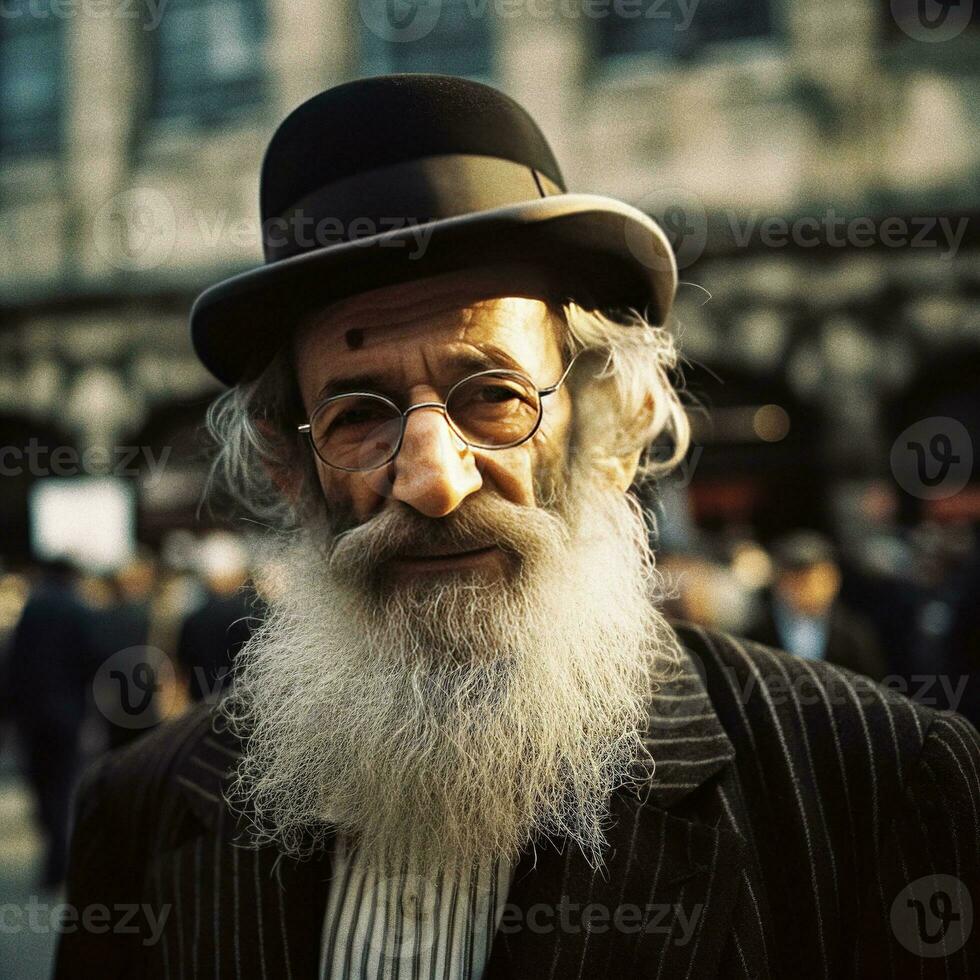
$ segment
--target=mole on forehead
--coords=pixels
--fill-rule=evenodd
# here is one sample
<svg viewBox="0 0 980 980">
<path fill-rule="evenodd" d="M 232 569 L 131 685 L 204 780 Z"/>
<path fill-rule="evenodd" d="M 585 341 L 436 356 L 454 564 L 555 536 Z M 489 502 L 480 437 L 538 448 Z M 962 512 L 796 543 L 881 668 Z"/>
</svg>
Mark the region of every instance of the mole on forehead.
<svg viewBox="0 0 980 980">
<path fill-rule="evenodd" d="M 445 335 L 447 339 L 451 336 L 465 330 L 465 325 L 459 323 L 456 330 L 447 330 L 445 324 L 437 325 L 429 321 L 412 320 L 401 323 L 396 322 L 373 326 L 352 326 L 342 330 L 337 337 L 333 338 L 332 344 L 341 346 L 347 350 L 361 350 L 396 342 L 401 343 L 435 335 Z"/>
</svg>

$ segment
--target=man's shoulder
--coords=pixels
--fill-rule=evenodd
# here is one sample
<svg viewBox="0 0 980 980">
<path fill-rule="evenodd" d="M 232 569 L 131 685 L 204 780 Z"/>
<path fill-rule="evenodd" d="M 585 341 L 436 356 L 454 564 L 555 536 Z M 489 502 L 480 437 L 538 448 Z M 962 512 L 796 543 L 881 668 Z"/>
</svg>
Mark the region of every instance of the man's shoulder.
<svg viewBox="0 0 980 980">
<path fill-rule="evenodd" d="M 941 758 L 954 757 L 975 780 L 980 760 L 980 737 L 965 717 L 912 701 L 899 678 L 882 684 L 842 667 L 819 661 L 810 661 L 767 646 L 719 631 L 679 622 L 673 625 L 681 642 L 698 667 L 714 709 L 734 746 L 739 769 L 771 790 L 780 789 L 795 792 L 804 784 L 820 787 L 823 795 L 836 789 L 888 798 L 901 793 L 919 769 Z"/>
<path fill-rule="evenodd" d="M 695 662 L 716 706 L 726 707 L 731 700 L 743 708 L 756 699 L 771 713 L 796 713 L 809 706 L 817 706 L 829 719 L 856 707 L 868 709 L 877 706 L 899 726 L 918 730 L 928 726 L 940 713 L 925 703 L 917 703 L 908 696 L 912 692 L 907 682 L 898 676 L 879 682 L 845 667 L 824 661 L 809 660 L 757 641 L 718 630 L 682 622 L 672 624 L 683 646 Z"/>
<path fill-rule="evenodd" d="M 214 734 L 214 709 L 206 703 L 192 707 L 179 717 L 165 721 L 126 746 L 111 750 L 98 757 L 87 769 L 79 790 L 80 809 L 89 806 L 121 806 L 131 813 L 143 812 L 150 814 L 157 812 L 162 801 L 172 798 L 175 784 L 187 762 L 197 751 L 202 741 Z"/>
</svg>

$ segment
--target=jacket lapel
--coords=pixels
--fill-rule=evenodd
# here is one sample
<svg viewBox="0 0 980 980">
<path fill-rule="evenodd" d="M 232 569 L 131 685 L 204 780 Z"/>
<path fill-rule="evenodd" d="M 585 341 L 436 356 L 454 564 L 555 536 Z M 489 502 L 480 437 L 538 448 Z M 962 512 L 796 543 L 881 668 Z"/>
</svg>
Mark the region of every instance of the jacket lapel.
<svg viewBox="0 0 980 980">
<path fill-rule="evenodd" d="M 584 976 L 589 978 L 714 977 L 730 925 L 730 917 L 737 893 L 742 858 L 740 837 L 633 801 L 618 808 L 617 847 L 601 873 L 594 871 L 576 850 L 538 855 L 536 868 L 531 859 L 520 863 L 508 899 L 508 908 L 494 944 L 485 980 Z"/>
<path fill-rule="evenodd" d="M 646 741 L 653 758 L 637 791 L 621 789 L 613 795 L 608 849 L 603 869 L 595 872 L 576 847 L 527 854 L 516 867 L 506 912 L 494 944 L 484 980 L 558 977 L 625 978 L 676 977 L 706 978 L 716 976 L 738 894 L 742 869 L 748 859 L 741 835 L 720 825 L 711 786 L 729 767 L 735 753 L 713 709 L 693 658 L 683 651 L 678 673 L 655 695 Z"/>
<path fill-rule="evenodd" d="M 173 840 L 177 847 L 160 857 L 158 873 L 164 884 L 180 880 L 183 869 L 184 890 L 176 889 L 174 908 L 178 916 L 188 916 L 193 906 L 195 922 L 169 927 L 171 943 L 166 955 L 173 975 L 183 976 L 206 970 L 213 955 L 215 971 L 221 963 L 227 975 L 241 978 L 306 977 L 317 976 L 322 927 L 331 870 L 330 847 L 325 847 L 319 857 L 305 861 L 290 860 L 270 846 L 256 847 L 243 843 L 243 821 L 235 821 L 223 798 L 230 785 L 233 770 L 242 750 L 239 740 L 231 733 L 213 722 L 210 729 L 196 744 L 180 765 L 176 778 L 188 810 L 193 816 L 193 827 L 185 826 L 185 841 Z M 178 942 L 199 929 L 197 920 L 222 922 L 212 945 L 197 949 L 189 961 L 190 944 Z M 204 864 L 204 871 L 191 894 L 187 871 Z M 182 964 L 174 971 L 174 959 Z"/>
</svg>

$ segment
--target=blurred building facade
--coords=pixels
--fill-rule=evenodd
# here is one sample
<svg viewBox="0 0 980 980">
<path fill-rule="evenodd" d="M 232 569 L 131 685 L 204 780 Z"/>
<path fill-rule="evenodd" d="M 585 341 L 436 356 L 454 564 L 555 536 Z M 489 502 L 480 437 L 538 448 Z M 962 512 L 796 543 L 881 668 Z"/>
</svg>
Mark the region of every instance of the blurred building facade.
<svg viewBox="0 0 980 980">
<path fill-rule="evenodd" d="M 25 498 L 31 481 L 55 469 L 50 454 L 24 467 L 27 443 L 101 450 L 99 467 L 120 463 L 123 451 L 170 451 L 166 466 L 140 485 L 142 534 L 191 520 L 205 469 L 193 432 L 216 387 L 192 355 L 185 320 L 200 288 L 261 261 L 256 190 L 262 151 L 277 122 L 302 99 L 331 84 L 382 71 L 444 71 L 489 80 L 525 104 L 552 142 L 571 189 L 616 195 L 657 216 L 674 236 L 682 268 L 675 327 L 694 368 L 691 389 L 715 410 L 715 423 L 698 429 L 705 463 L 691 473 L 698 519 L 752 520 L 786 511 L 775 523 L 799 524 L 796 499 L 835 480 L 887 478 L 890 446 L 924 365 L 961 366 L 980 351 L 977 203 L 980 186 L 980 31 L 972 4 L 934 6 L 954 20 L 929 27 L 904 0 L 435 0 L 406 6 L 401 24 L 391 24 L 383 0 L 76 0 L 6 0 L 0 22 L 0 423 L 7 454 L 0 506 L 10 528 L 26 527 Z M 26 531 L 14 530 L 6 547 L 15 554 L 26 547 Z M 911 421 L 947 410 L 927 403 L 912 410 Z M 765 495 L 753 471 L 767 473 Z"/>
</svg>

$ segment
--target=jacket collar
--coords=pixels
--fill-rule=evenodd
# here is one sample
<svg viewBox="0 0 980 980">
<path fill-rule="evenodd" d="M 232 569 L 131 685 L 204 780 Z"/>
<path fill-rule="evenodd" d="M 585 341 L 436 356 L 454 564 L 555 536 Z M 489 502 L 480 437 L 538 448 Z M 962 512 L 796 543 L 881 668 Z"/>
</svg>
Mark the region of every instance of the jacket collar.
<svg viewBox="0 0 980 980">
<path fill-rule="evenodd" d="M 213 707 L 202 708 L 202 716 L 197 736 L 177 767 L 175 778 L 186 804 L 207 830 L 213 829 L 227 806 L 225 796 L 230 786 L 234 771 L 242 753 L 241 740 L 229 730 Z"/>
<path fill-rule="evenodd" d="M 712 704 L 705 683 L 704 667 L 697 656 L 679 643 L 679 655 L 674 672 L 662 683 L 653 697 L 644 742 L 653 761 L 645 766 L 644 801 L 665 810 L 675 807 L 733 760 L 735 751 Z"/>
</svg>

